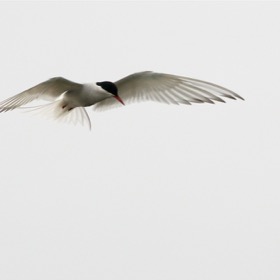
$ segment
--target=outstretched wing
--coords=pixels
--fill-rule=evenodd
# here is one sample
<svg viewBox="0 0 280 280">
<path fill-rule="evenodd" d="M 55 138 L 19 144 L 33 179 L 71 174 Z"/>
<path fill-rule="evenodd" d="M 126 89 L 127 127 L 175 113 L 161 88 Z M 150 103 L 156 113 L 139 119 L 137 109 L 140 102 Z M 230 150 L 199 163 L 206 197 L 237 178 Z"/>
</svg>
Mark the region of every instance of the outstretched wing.
<svg viewBox="0 0 280 280">
<path fill-rule="evenodd" d="M 218 85 L 200 80 L 179 76 L 148 71 L 141 72 L 130 75 L 116 82 L 115 83 L 118 89 L 119 95 L 125 104 L 144 101 L 152 101 L 170 104 L 181 104 L 202 103 L 226 102 L 221 98 L 244 99 L 234 92 Z M 122 105 L 114 98 L 109 98 L 94 105 L 94 109 L 99 110 L 104 110 L 116 107 L 120 107 Z"/>
<path fill-rule="evenodd" d="M 35 86 L 14 96 L 7 99 L 1 102 L 0 103 L 0 112 L 9 111 L 24 105 L 37 99 L 50 100 L 50 101 L 55 100 L 62 94 L 67 91 L 77 89 L 82 86 L 82 85 L 60 77 L 56 77 L 50 79 Z"/>
</svg>

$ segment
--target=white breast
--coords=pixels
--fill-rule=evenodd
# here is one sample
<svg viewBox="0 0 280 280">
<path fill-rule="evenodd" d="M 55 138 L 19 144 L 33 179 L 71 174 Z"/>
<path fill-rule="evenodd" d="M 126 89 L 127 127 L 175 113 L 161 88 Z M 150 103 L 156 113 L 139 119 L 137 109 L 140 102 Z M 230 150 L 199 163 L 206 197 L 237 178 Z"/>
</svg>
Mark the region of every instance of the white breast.
<svg viewBox="0 0 280 280">
<path fill-rule="evenodd" d="M 94 105 L 94 104 L 110 97 L 112 96 L 94 83 L 85 83 L 87 84 L 83 84 L 83 86 L 80 92 L 78 93 L 74 92 L 72 93 L 66 94 L 68 98 L 69 103 L 71 102 L 75 103 L 75 106 L 82 106 L 84 107 Z"/>
</svg>

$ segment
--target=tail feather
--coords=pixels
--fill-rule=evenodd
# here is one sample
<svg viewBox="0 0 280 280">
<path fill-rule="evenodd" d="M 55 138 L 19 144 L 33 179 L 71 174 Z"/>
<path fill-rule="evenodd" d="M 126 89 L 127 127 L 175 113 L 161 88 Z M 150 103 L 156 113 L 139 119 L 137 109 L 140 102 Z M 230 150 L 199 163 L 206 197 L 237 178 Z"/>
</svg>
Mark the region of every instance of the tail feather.
<svg viewBox="0 0 280 280">
<path fill-rule="evenodd" d="M 68 109 L 64 108 L 62 108 L 62 100 L 58 100 L 51 103 L 46 104 L 34 107 L 30 107 L 26 108 L 27 112 L 32 112 L 36 114 L 39 114 L 48 119 L 56 120 L 56 121 L 75 125 L 79 124 L 83 126 L 86 125 L 91 131 L 91 122 L 89 117 L 84 107 L 76 107 L 69 111 Z"/>
</svg>

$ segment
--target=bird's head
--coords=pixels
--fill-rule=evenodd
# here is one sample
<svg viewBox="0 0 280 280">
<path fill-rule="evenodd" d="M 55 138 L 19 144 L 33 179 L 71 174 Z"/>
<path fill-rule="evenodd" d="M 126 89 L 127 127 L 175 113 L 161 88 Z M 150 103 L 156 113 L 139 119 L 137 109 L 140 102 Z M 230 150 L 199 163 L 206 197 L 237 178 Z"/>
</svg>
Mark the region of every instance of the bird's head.
<svg viewBox="0 0 280 280">
<path fill-rule="evenodd" d="M 118 93 L 118 89 L 116 85 L 112 82 L 106 81 L 102 81 L 104 82 L 97 82 L 96 85 L 100 86 L 102 89 L 109 93 L 117 100 L 122 104 L 125 105 L 122 99 L 119 97 Z"/>
</svg>

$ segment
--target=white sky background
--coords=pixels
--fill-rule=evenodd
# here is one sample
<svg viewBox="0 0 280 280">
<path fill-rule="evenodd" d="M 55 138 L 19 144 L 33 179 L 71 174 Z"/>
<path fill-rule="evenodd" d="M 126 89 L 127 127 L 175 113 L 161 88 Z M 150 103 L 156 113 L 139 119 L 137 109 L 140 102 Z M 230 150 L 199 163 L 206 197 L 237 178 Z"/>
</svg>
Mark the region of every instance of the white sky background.
<svg viewBox="0 0 280 280">
<path fill-rule="evenodd" d="M 61 76 L 79 82 L 110 80 L 115 81 L 131 73 L 146 70 L 176 74 L 210 81 L 232 89 L 245 98 L 246 102 L 229 100 L 226 104 L 209 105 L 175 106 L 150 103 L 132 105 L 102 113 L 95 113 L 89 108 L 94 130 L 59 124 L 15 111 L 0 115 L 1 136 L 0 155 L 0 280 L 25 279 L 105 279 L 240 279 L 280 279 L 280 233 L 279 126 L 280 3 L 263 2 L 129 3 L 54 2 L 50 3 L 0 3 L 0 68 L 1 80 L 0 100 L 5 99 L 53 76 Z"/>
</svg>

